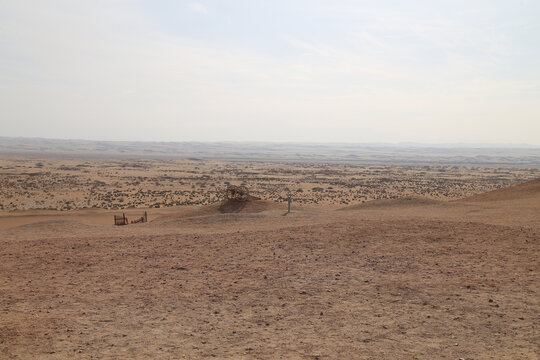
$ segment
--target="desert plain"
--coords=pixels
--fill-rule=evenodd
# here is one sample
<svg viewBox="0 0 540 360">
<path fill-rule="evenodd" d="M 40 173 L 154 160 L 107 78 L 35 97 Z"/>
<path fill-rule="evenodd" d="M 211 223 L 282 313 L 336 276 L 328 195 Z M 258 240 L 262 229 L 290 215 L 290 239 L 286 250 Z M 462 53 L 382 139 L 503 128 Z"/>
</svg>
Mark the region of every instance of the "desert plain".
<svg viewBox="0 0 540 360">
<path fill-rule="evenodd" d="M 538 359 L 540 351 L 540 165 L 533 160 L 525 165 L 491 159 L 486 163 L 426 160 L 392 163 L 375 159 L 329 162 L 300 159 L 195 157 L 55 154 L 33 153 L 2 153 L 0 161 L 0 359 L 518 359 Z M 224 200 L 223 192 L 229 184 L 246 186 L 253 197 L 240 204 Z M 113 215 L 125 214 L 132 220 L 147 211 L 148 223 L 113 226 Z M 287 214 L 286 193 L 292 193 L 292 212 Z"/>
</svg>

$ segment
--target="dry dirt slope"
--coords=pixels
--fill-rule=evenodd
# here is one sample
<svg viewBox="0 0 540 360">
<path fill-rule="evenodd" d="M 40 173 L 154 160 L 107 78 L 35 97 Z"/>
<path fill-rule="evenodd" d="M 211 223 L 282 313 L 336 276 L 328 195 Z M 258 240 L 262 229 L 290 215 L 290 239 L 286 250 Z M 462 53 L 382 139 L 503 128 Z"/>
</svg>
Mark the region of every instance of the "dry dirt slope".
<svg viewBox="0 0 540 360">
<path fill-rule="evenodd" d="M 521 200 L 528 202 L 539 200 L 540 190 L 540 179 L 536 179 L 514 186 L 507 188 L 500 189 L 476 195 L 475 195 L 463 200 L 464 201 L 474 201 L 478 202 L 485 201 L 512 201 Z"/>
<path fill-rule="evenodd" d="M 497 193 L 498 202 L 480 197 L 449 205 L 425 204 L 371 208 L 336 212 L 326 208 L 300 209 L 285 217 L 278 208 L 255 213 L 179 215 L 175 218 L 125 228 L 70 222 L 33 224 L 3 232 L 0 238 L 0 357 L 58 359 L 120 358 L 339 359 L 430 359 L 434 358 L 457 359 L 537 359 L 540 353 L 540 265 L 540 226 L 530 209 L 540 211 L 540 194 L 533 183 Z M 459 215 L 474 210 L 474 219 Z M 518 213 L 521 207 L 528 209 L 527 216 Z M 504 210 L 508 205 L 512 210 L 510 217 Z"/>
</svg>

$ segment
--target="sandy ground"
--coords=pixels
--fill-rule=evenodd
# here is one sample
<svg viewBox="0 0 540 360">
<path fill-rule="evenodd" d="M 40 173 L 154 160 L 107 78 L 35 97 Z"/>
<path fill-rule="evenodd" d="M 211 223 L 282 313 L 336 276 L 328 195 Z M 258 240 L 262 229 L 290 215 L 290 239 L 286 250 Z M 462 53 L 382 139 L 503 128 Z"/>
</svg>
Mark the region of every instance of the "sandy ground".
<svg viewBox="0 0 540 360">
<path fill-rule="evenodd" d="M 326 205 L 293 207 L 293 213 L 284 216 L 285 204 L 262 201 L 236 213 L 220 213 L 215 206 L 186 206 L 152 210 L 149 223 L 115 227 L 110 224 L 113 212 L 104 210 L 5 212 L 0 216 L 0 358 L 12 359 L 178 359 L 220 358 L 225 359 L 434 359 L 539 359 L 540 352 L 540 180 L 458 201 L 438 201 L 422 199 L 379 200 L 347 207 Z M 141 209 L 130 209 L 127 216 L 140 214 Z"/>
</svg>

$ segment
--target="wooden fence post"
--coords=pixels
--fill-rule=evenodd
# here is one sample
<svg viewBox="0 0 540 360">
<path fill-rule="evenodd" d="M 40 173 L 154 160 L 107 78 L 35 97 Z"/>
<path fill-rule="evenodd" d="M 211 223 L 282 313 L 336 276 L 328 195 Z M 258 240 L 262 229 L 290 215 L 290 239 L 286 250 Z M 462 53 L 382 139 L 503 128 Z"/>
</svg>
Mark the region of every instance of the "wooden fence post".
<svg viewBox="0 0 540 360">
<path fill-rule="evenodd" d="M 288 206 L 288 210 L 287 213 L 290 213 L 291 211 L 291 206 L 292 196 L 289 192 L 287 195 Z"/>
</svg>

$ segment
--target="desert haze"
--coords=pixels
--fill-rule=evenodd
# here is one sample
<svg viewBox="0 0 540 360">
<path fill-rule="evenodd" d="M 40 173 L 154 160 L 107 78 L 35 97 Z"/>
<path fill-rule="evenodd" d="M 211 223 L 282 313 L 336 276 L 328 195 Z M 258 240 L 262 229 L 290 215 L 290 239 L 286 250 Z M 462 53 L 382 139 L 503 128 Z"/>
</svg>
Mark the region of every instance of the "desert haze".
<svg viewBox="0 0 540 360">
<path fill-rule="evenodd" d="M 540 152 L 538 148 L 481 148 L 331 144 L 211 143 L 150 143 L 0 138 L 0 358 L 12 359 L 210 359 L 537 359 L 540 354 Z M 148 222 L 114 226 L 114 215 L 125 215 L 130 222 L 147 212 Z M 233 185 L 250 192 L 241 199 L 224 195 Z M 291 213 L 287 213 L 287 196 L 291 196 Z"/>
</svg>

